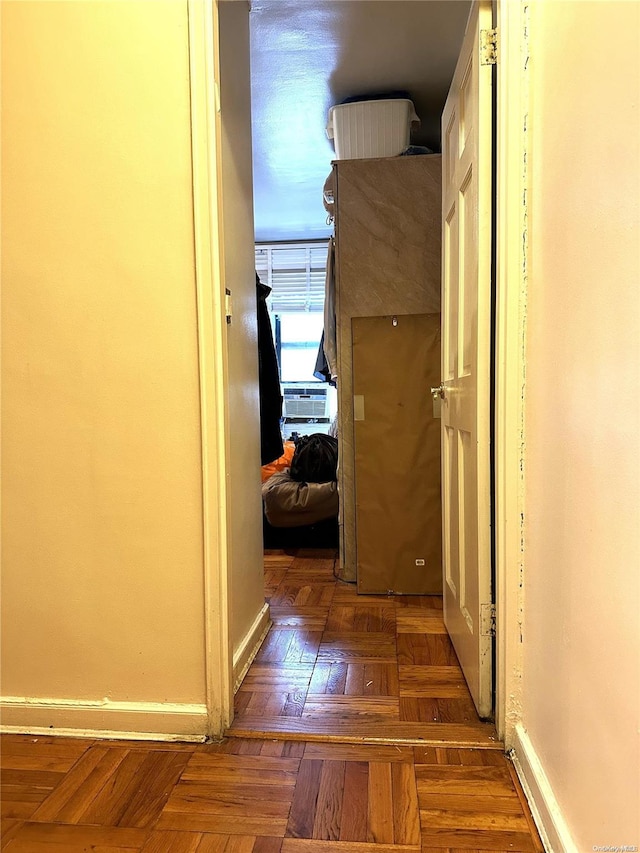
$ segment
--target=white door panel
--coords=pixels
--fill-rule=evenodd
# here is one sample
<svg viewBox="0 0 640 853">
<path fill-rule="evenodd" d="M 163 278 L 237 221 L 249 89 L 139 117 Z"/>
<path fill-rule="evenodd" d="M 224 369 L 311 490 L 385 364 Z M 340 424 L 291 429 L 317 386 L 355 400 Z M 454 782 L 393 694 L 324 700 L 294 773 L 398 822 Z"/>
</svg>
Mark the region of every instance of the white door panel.
<svg viewBox="0 0 640 853">
<path fill-rule="evenodd" d="M 445 621 L 480 717 L 488 717 L 492 710 L 492 640 L 483 618 L 491 601 L 490 496 L 490 378 L 491 270 L 491 109 L 492 65 L 483 65 L 480 56 L 481 32 L 491 28 L 491 0 L 475 0 L 452 85 L 442 118 L 443 158 L 443 263 L 442 306 L 443 318 L 442 378 L 444 398 L 441 406 L 443 478 L 444 602 Z"/>
</svg>

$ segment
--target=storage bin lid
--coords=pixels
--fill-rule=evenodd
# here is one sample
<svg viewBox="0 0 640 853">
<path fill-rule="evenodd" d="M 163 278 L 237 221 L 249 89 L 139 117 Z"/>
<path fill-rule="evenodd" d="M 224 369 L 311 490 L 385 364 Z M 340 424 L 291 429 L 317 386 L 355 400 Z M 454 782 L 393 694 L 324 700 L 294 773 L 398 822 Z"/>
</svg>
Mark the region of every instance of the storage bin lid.
<svg viewBox="0 0 640 853">
<path fill-rule="evenodd" d="M 333 115 L 335 111 L 348 111 L 355 106 L 371 105 L 375 111 L 377 105 L 402 104 L 406 104 L 410 123 L 420 123 L 420 119 L 417 114 L 413 103 L 410 99 L 396 98 L 385 98 L 383 99 L 366 99 L 335 105 L 329 108 L 326 131 L 328 139 L 334 139 Z"/>
</svg>

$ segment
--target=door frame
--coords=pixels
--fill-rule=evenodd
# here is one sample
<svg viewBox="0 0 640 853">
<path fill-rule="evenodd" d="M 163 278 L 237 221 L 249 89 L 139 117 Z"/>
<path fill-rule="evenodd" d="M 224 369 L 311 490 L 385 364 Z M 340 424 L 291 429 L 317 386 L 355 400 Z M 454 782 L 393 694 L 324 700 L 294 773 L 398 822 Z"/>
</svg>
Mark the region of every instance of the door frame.
<svg viewBox="0 0 640 853">
<path fill-rule="evenodd" d="M 495 230 L 496 248 L 494 476 L 495 480 L 495 532 L 496 674 L 495 710 L 497 733 L 508 751 L 513 745 L 515 727 L 521 716 L 524 552 L 524 464 L 525 432 L 524 427 L 528 261 L 528 231 L 527 218 L 529 87 L 528 9 L 525 0 L 494 0 L 494 24 L 498 30 L 496 121 L 496 161 Z"/>
<path fill-rule="evenodd" d="M 525 0 L 494 0 L 494 21 L 498 28 L 496 144 L 496 201 L 495 414 L 495 527 L 496 681 L 495 715 L 498 734 L 508 750 L 513 744 L 515 727 L 520 718 L 521 696 L 524 553 L 524 391 L 528 265 L 527 180 L 529 146 L 528 135 L 528 12 Z M 220 129 L 217 54 L 217 0 L 188 0 L 189 35 L 197 310 L 201 405 L 204 557 L 203 564 L 205 640 L 205 678 L 209 736 L 218 738 L 231 722 L 233 702 L 228 564 L 227 455 L 228 424 L 225 392 L 227 380 L 220 169 Z"/>
<path fill-rule="evenodd" d="M 219 739 L 231 723 L 233 707 L 233 653 L 230 635 L 231 614 L 228 541 L 229 512 L 227 482 L 229 432 L 226 389 L 228 385 L 221 179 L 221 129 L 219 99 L 218 0 L 187 0 L 190 77 L 195 274 L 201 434 L 201 443 L 204 622 L 204 676 L 208 737 Z"/>
</svg>

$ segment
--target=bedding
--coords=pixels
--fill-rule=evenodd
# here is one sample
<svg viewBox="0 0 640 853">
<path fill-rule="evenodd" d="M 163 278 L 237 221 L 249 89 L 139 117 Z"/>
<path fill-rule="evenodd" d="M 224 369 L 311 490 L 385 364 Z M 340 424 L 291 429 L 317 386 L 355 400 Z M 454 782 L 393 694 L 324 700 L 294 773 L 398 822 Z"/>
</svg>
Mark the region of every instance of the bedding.
<svg viewBox="0 0 640 853">
<path fill-rule="evenodd" d="M 266 520 L 274 527 L 296 527 L 313 524 L 337 516 L 339 507 L 337 483 L 333 481 L 322 483 L 309 483 L 292 480 L 288 469 L 271 476 L 262 486 L 262 494 Z"/>
<path fill-rule="evenodd" d="M 261 467 L 261 478 L 263 484 L 272 476 L 277 473 L 289 468 L 295 451 L 295 443 L 292 441 L 286 441 L 284 444 L 284 451 L 282 456 L 271 462 Z"/>
</svg>

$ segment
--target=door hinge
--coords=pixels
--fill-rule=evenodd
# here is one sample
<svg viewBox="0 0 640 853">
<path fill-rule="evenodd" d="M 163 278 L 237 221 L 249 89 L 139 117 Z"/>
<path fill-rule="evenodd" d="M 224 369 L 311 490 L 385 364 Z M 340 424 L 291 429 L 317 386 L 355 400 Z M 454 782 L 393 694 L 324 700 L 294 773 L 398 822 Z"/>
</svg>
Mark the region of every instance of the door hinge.
<svg viewBox="0 0 640 853">
<path fill-rule="evenodd" d="M 496 636 L 496 611 L 495 604 L 481 604 L 481 636 Z"/>
<path fill-rule="evenodd" d="M 491 29 L 482 29 L 480 32 L 480 56 L 482 65 L 495 65 L 497 62 L 497 28 Z"/>
</svg>

